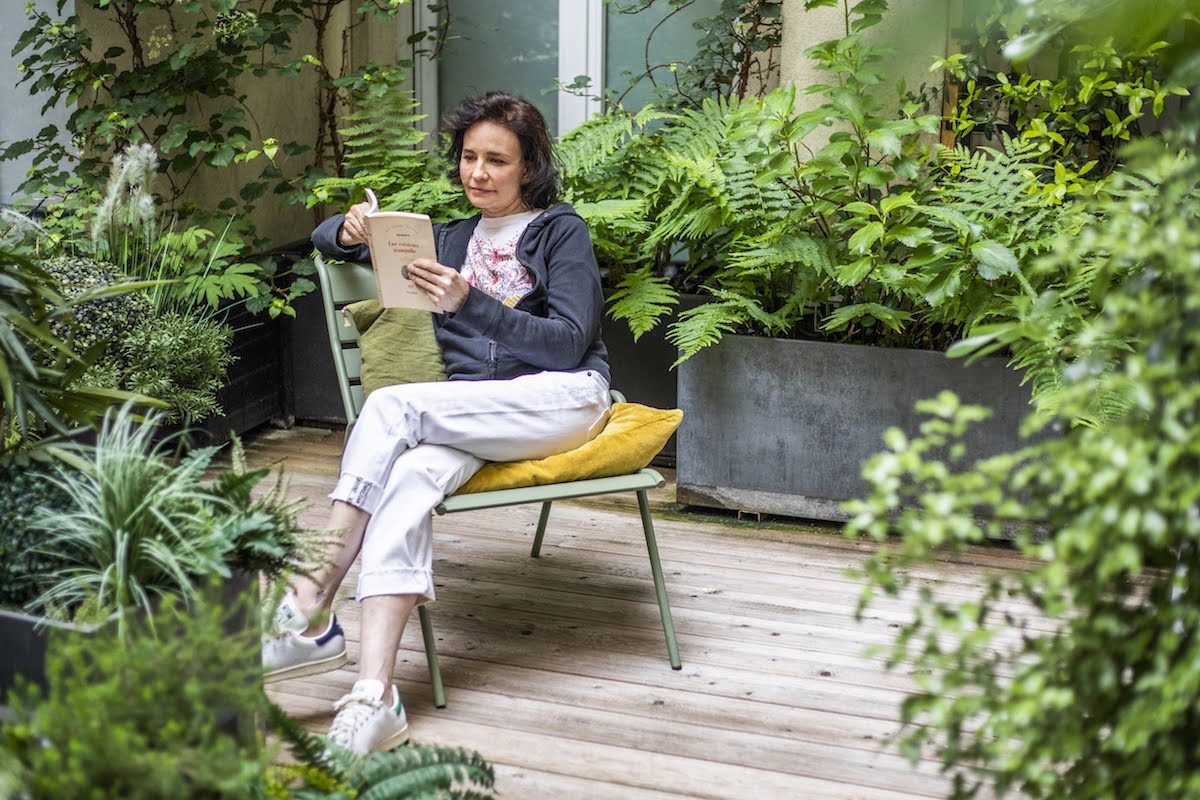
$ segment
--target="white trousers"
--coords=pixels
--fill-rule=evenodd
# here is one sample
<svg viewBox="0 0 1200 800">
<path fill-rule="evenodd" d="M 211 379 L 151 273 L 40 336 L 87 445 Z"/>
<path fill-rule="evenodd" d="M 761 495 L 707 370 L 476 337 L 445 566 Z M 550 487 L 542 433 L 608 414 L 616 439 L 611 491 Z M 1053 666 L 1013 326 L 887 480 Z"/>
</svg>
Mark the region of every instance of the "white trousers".
<svg viewBox="0 0 1200 800">
<path fill-rule="evenodd" d="M 381 595 L 417 594 L 423 603 L 435 599 L 432 566 L 432 509 L 469 480 L 487 462 L 549 457 L 578 447 L 595 437 L 606 423 L 611 406 L 607 381 L 597 373 L 545 372 L 499 381 L 451 381 L 412 384 L 376 389 L 366 400 L 343 452 L 340 477 L 330 499 L 344 501 L 371 514 L 362 545 L 357 598 Z"/>
</svg>

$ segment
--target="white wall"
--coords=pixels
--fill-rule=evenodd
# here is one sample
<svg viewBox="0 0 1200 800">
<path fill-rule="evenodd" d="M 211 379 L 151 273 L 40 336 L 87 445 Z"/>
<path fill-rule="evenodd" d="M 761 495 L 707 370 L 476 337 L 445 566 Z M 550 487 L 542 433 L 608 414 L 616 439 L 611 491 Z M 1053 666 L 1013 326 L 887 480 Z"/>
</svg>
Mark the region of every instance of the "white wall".
<svg viewBox="0 0 1200 800">
<path fill-rule="evenodd" d="M 962 0 L 890 0 L 889 9 L 880 24 L 868 29 L 864 35 L 870 40 L 895 49 L 884 65 L 894 79 L 884 85 L 889 93 L 897 81 L 903 79 L 913 91 L 922 83 L 939 79 L 927 70 L 934 59 L 946 55 L 949 14 L 952 6 Z M 837 8 L 820 8 L 806 12 L 803 0 L 784 0 L 783 13 L 784 26 L 782 46 L 781 81 L 795 83 L 800 89 L 813 84 L 827 82 L 827 77 L 815 69 L 803 51 L 817 43 L 845 36 L 845 20 L 842 4 Z M 820 104 L 820 97 L 815 95 L 807 98 L 801 109 L 810 108 Z M 891 99 L 889 94 L 881 99 Z"/>
<path fill-rule="evenodd" d="M 15 58 L 10 54 L 20 35 L 30 24 L 24 12 L 25 3 L 9 1 L 0 4 L 0 110 L 0 139 L 6 143 L 32 137 L 48 124 L 64 125 L 69 113 L 65 108 L 51 109 L 44 118 L 39 111 L 45 100 L 44 96 L 33 97 L 29 93 L 29 83 L 18 84 L 21 74 L 17 68 L 21 60 L 29 54 L 27 50 Z M 15 161 L 0 162 L 0 204 L 10 203 L 17 187 L 23 180 L 32 160 L 32 153 Z M 55 0 L 34 0 L 35 9 L 54 14 L 56 4 Z M 73 14 L 74 2 L 70 0 L 64 8 L 64 15 Z"/>
</svg>

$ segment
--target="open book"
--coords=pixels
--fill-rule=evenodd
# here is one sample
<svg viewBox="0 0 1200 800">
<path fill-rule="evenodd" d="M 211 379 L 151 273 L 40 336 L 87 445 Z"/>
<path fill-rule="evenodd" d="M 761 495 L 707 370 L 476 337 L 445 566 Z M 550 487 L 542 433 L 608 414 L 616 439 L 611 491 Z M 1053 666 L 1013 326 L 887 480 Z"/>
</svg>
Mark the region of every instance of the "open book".
<svg viewBox="0 0 1200 800">
<path fill-rule="evenodd" d="M 384 308 L 403 307 L 439 311 L 436 305 L 416 287 L 407 274 L 407 265 L 418 258 L 437 259 L 431 221 L 428 215 L 394 211 L 379 211 L 377 198 L 372 190 L 366 189 L 370 209 L 365 218 L 366 233 L 380 302 Z"/>
</svg>

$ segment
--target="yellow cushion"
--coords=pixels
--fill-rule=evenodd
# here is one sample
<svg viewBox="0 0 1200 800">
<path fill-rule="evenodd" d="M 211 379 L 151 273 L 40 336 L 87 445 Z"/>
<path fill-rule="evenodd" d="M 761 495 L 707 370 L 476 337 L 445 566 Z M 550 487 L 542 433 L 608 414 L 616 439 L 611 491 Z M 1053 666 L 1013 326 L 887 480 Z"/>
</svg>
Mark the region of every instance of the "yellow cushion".
<svg viewBox="0 0 1200 800">
<path fill-rule="evenodd" d="M 572 451 L 542 459 L 492 463 L 485 466 L 458 490 L 459 494 L 542 485 L 567 481 L 627 474 L 647 466 L 662 448 L 681 422 L 684 413 L 678 409 L 663 410 L 634 403 L 614 403 L 610 417 L 601 433 L 593 440 Z"/>
<path fill-rule="evenodd" d="M 345 308 L 359 333 L 358 340 L 362 361 L 361 382 L 365 397 L 376 388 L 390 385 L 445 380 L 446 376 L 441 351 L 436 339 L 430 312 L 417 309 L 401 308 L 384 309 L 376 298 L 350 304 Z"/>
</svg>

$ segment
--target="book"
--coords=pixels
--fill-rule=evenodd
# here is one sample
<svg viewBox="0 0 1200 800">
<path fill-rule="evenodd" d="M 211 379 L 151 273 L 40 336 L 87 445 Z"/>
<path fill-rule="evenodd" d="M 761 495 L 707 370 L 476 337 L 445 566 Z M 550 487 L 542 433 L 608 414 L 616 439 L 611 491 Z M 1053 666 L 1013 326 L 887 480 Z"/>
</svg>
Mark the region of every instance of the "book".
<svg viewBox="0 0 1200 800">
<path fill-rule="evenodd" d="M 429 215 L 395 211 L 380 211 L 374 191 L 367 189 L 367 197 L 370 207 L 365 217 L 366 234 L 380 303 L 384 308 L 414 308 L 437 312 L 441 310 L 411 281 L 407 273 L 407 265 L 418 258 L 437 259 L 432 224 Z"/>
</svg>

